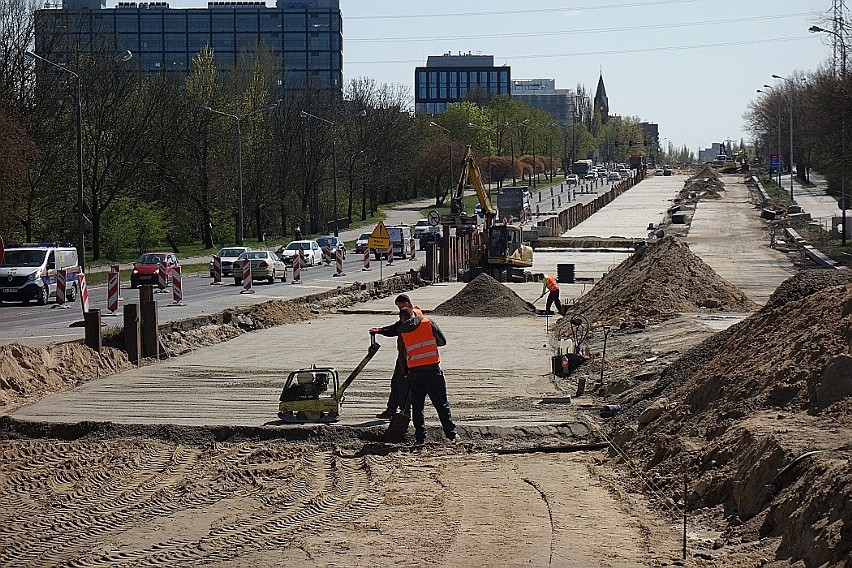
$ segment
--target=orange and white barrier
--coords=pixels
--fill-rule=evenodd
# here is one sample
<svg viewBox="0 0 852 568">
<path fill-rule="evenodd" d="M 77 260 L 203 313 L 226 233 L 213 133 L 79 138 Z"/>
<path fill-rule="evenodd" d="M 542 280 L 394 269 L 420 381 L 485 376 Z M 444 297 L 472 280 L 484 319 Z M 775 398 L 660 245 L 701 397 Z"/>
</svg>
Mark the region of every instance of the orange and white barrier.
<svg viewBox="0 0 852 568">
<path fill-rule="evenodd" d="M 393 243 L 390 243 L 387 250 L 387 264 L 392 266 L 393 262 Z"/>
<path fill-rule="evenodd" d="M 182 305 L 183 294 L 182 293 L 182 282 L 181 267 L 176 265 L 172 269 L 172 280 L 173 300 L 172 305 Z"/>
<path fill-rule="evenodd" d="M 161 292 L 168 286 L 167 270 L 165 261 L 164 260 L 159 263 L 158 278 L 158 286 Z"/>
<path fill-rule="evenodd" d="M 408 260 L 415 260 L 416 258 L 416 246 L 415 241 L 413 238 L 410 242 L 410 259 Z"/>
<path fill-rule="evenodd" d="M 214 255 L 213 258 L 213 284 L 222 284 L 222 264 L 221 257 Z"/>
<path fill-rule="evenodd" d="M 302 261 L 300 255 L 296 254 L 293 258 L 293 273 L 291 283 L 294 284 L 301 284 L 301 278 L 300 274 Z"/>
<path fill-rule="evenodd" d="M 116 314 L 114 313 L 118 310 L 119 298 L 119 281 L 120 283 L 119 269 L 119 265 L 112 265 L 109 273 L 108 286 L 108 296 L 107 307 L 112 316 Z"/>
<path fill-rule="evenodd" d="M 333 276 L 337 277 L 346 275 L 343 272 L 343 259 L 342 250 L 338 249 L 336 252 L 335 257 L 336 271 Z"/>
<path fill-rule="evenodd" d="M 251 264 L 251 260 L 247 258 L 243 259 L 242 272 L 242 284 L 243 290 L 239 293 L 255 293 L 252 289 L 252 279 Z"/>
<path fill-rule="evenodd" d="M 89 312 L 89 295 L 84 273 L 80 272 L 78 275 L 78 279 L 80 291 L 81 304 L 82 310 L 84 314 Z"/>
<path fill-rule="evenodd" d="M 55 299 L 58 307 L 65 307 L 64 305 L 66 298 L 66 292 L 67 270 L 57 270 L 56 277 L 56 286 Z"/>
<path fill-rule="evenodd" d="M 369 248 L 365 250 L 363 257 L 363 266 L 362 271 L 367 271 L 371 270 L 370 265 L 370 252 Z"/>
</svg>

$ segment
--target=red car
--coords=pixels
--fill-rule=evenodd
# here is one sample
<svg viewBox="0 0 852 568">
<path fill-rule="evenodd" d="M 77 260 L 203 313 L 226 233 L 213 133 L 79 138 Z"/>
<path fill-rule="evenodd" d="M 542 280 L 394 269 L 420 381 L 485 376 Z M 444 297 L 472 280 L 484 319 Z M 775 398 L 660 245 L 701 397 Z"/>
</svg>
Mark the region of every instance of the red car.
<svg viewBox="0 0 852 568">
<path fill-rule="evenodd" d="M 165 252 L 149 252 L 140 256 L 139 261 L 135 263 L 130 278 L 131 288 L 136 288 L 140 285 L 145 284 L 149 284 L 157 286 L 159 281 L 159 267 L 161 262 L 165 261 L 166 268 L 167 284 L 171 282 L 172 267 L 179 265 L 176 254 Z"/>
</svg>

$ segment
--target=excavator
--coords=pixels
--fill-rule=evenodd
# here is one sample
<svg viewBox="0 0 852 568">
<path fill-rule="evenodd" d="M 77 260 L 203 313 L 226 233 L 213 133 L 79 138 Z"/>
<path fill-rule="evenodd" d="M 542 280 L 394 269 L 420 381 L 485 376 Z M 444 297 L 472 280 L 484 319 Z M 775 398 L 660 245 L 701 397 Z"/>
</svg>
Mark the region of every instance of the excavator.
<svg viewBox="0 0 852 568">
<path fill-rule="evenodd" d="M 487 273 L 499 281 L 504 282 L 513 281 L 524 282 L 524 269 L 533 266 L 533 249 L 523 243 L 523 227 L 509 224 L 500 224 L 496 222 L 497 213 L 483 184 L 481 174 L 473 156 L 471 146 L 467 145 L 462 164 L 462 170 L 454 193 L 451 199 L 449 214 L 442 216 L 441 222 L 444 227 L 444 234 L 449 234 L 448 228 L 456 228 L 456 234 L 471 234 L 470 266 L 465 275 L 465 280 L 469 281 L 482 273 Z M 484 220 L 484 230 L 480 233 L 476 230 L 478 226 L 477 216 L 465 214 L 463 199 L 468 182 L 473 187 L 479 202 Z"/>
</svg>

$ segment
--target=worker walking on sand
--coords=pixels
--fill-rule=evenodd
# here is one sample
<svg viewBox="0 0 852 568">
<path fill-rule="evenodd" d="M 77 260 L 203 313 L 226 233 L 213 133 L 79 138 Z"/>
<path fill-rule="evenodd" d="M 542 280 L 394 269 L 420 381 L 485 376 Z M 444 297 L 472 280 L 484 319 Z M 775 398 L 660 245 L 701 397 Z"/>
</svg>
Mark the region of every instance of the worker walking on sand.
<svg viewBox="0 0 852 568">
<path fill-rule="evenodd" d="M 398 355 L 391 381 L 391 387 L 386 409 L 375 417 L 381 419 L 390 419 L 398 410 L 410 417 L 410 406 L 409 383 L 405 347 L 399 334 L 398 328 L 402 320 L 401 319 L 391 325 L 380 328 L 372 328 L 377 330 L 375 333 L 390 337 L 397 337 Z M 398 309 L 409 308 L 417 316 L 424 315 L 418 306 L 413 306 L 408 295 L 402 293 L 394 300 Z"/>
<path fill-rule="evenodd" d="M 399 312 L 401 322 L 397 329 L 406 349 L 406 363 L 408 368 L 412 402 L 412 420 L 415 430 L 415 443 L 420 445 L 425 443 L 426 435 L 424 407 L 427 394 L 437 412 L 446 437 L 450 440 L 456 442 L 460 440 L 451 413 L 446 391 L 446 383 L 440 365 L 439 347 L 446 345 L 446 339 L 437 325 L 425 316 L 415 316 L 412 308 L 404 307 Z M 370 333 L 378 333 L 378 328 L 372 328 Z"/>
<path fill-rule="evenodd" d="M 550 313 L 551 305 L 555 304 L 558 313 L 562 315 L 562 306 L 559 298 L 560 292 L 557 278 L 552 275 L 547 275 L 543 281 L 542 292 L 539 298 L 541 298 L 545 293 L 549 292 L 546 303 L 545 313 Z"/>
</svg>

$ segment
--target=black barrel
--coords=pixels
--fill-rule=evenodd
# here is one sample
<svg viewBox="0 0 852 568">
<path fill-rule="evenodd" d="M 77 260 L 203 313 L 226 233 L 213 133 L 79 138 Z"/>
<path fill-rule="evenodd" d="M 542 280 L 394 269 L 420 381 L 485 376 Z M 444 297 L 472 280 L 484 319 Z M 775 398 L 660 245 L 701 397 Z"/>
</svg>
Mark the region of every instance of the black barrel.
<svg viewBox="0 0 852 568">
<path fill-rule="evenodd" d="M 557 264 L 557 278 L 558 282 L 563 283 L 575 283 L 575 264 Z"/>
</svg>

